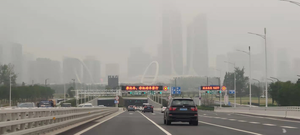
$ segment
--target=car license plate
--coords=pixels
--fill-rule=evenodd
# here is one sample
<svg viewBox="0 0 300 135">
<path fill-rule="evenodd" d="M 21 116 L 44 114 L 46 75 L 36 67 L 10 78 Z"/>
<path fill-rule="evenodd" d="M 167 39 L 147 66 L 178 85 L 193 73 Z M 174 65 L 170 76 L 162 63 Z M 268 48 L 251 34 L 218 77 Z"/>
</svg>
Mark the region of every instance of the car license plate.
<svg viewBox="0 0 300 135">
<path fill-rule="evenodd" d="M 187 108 L 180 108 L 180 111 L 187 111 Z"/>
</svg>

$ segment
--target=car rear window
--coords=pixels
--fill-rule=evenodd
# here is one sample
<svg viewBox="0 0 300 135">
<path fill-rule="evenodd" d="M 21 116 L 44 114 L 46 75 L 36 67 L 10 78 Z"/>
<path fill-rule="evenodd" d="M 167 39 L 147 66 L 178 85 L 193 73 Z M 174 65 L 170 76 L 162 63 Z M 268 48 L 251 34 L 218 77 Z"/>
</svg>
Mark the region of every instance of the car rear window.
<svg viewBox="0 0 300 135">
<path fill-rule="evenodd" d="M 194 101 L 189 99 L 176 99 L 172 101 L 172 106 L 177 106 L 180 105 L 178 106 L 185 105 L 194 106 Z"/>
</svg>

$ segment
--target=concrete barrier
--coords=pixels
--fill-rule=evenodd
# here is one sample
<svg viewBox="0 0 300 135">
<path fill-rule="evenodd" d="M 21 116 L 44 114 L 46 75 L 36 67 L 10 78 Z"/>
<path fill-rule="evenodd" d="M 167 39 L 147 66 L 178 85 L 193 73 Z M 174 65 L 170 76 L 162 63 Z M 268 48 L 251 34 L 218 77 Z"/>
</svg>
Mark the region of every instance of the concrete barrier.
<svg viewBox="0 0 300 135">
<path fill-rule="evenodd" d="M 214 111 L 217 112 L 229 112 L 234 113 L 247 114 L 254 115 L 271 117 L 286 118 L 296 119 L 300 119 L 300 107 L 296 106 L 290 106 L 288 107 L 267 107 L 269 108 L 261 107 L 239 107 L 235 108 L 231 107 L 225 107 L 219 108 L 221 107 L 215 107 Z"/>
</svg>

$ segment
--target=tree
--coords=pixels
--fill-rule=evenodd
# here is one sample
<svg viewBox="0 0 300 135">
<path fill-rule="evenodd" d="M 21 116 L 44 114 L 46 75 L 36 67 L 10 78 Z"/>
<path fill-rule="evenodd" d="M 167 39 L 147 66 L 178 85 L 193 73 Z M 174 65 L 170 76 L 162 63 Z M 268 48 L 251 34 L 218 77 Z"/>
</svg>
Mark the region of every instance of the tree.
<svg viewBox="0 0 300 135">
<path fill-rule="evenodd" d="M 75 90 L 73 89 L 75 88 L 71 87 L 67 90 L 67 92 L 69 96 L 70 97 L 74 97 L 75 93 L 75 92 L 71 90 Z"/>
<path fill-rule="evenodd" d="M 236 93 L 237 97 L 240 97 L 240 104 L 241 102 L 241 97 L 243 96 L 247 96 L 245 95 L 249 94 L 247 89 L 249 89 L 248 86 L 248 82 L 249 78 L 244 76 L 244 68 L 240 69 L 241 68 L 236 67 L 234 72 L 235 73 L 226 72 L 224 79 L 223 85 L 227 87 L 228 90 L 233 90 L 234 88 L 234 73 L 236 74 Z"/>
<path fill-rule="evenodd" d="M 6 86 L 9 86 L 10 82 L 10 75 L 11 77 L 11 81 L 12 85 L 16 85 L 16 80 L 17 76 L 14 72 L 14 66 L 10 64 L 6 65 L 0 65 L 0 84 L 2 84 Z"/>
</svg>

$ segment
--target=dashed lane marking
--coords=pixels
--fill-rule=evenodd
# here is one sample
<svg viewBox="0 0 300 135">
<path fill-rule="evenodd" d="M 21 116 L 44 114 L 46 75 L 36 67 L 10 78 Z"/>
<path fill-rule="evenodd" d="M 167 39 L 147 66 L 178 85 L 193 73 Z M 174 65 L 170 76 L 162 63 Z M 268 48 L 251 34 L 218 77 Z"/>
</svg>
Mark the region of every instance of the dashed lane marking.
<svg viewBox="0 0 300 135">
<path fill-rule="evenodd" d="M 239 129 L 225 126 L 214 124 L 201 121 L 197 121 L 200 123 L 201 123 L 214 126 L 222 128 L 224 128 L 237 131 L 246 133 L 254 135 L 263 135 L 261 134 L 249 131 Z"/>
<path fill-rule="evenodd" d="M 250 122 L 248 123 L 255 124 L 261 124 L 258 122 Z"/>
<path fill-rule="evenodd" d="M 262 125 L 271 126 L 277 126 L 274 124 L 264 124 Z"/>
<path fill-rule="evenodd" d="M 246 122 L 248 121 L 242 120 L 238 120 L 238 122 Z"/>
<path fill-rule="evenodd" d="M 280 126 L 283 128 L 296 129 L 297 129 L 297 127 L 287 126 Z"/>
<path fill-rule="evenodd" d="M 236 119 L 228 119 L 231 121 L 236 121 Z"/>
</svg>

